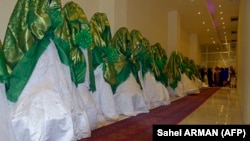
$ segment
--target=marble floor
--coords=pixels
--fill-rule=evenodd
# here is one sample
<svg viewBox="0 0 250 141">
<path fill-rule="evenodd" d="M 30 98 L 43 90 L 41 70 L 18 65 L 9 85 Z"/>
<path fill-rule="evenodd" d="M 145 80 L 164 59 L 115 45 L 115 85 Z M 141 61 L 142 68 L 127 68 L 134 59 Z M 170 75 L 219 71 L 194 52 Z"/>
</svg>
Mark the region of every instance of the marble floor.
<svg viewBox="0 0 250 141">
<path fill-rule="evenodd" d="M 221 124 L 225 125 L 236 124 L 243 124 L 242 121 L 242 115 L 241 113 L 239 100 L 239 96 L 236 89 L 234 87 L 234 89 L 226 87 L 223 87 L 219 90 L 205 102 L 198 108 L 179 123 L 180 124 Z"/>
</svg>

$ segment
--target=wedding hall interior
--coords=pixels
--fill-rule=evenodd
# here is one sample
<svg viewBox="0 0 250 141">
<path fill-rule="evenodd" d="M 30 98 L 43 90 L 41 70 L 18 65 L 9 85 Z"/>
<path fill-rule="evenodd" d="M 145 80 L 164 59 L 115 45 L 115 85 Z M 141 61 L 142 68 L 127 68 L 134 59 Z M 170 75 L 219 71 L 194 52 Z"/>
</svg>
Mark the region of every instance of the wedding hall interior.
<svg viewBox="0 0 250 141">
<path fill-rule="evenodd" d="M 250 60 L 250 0 L 115 0 L 20 0 L 16 1 L 2 0 L 0 6 L 0 101 L 0 120 L 2 124 L 0 128 L 0 140 L 7 141 L 121 141 L 125 140 L 136 141 L 151 141 L 153 136 L 152 130 L 153 126 L 158 124 L 171 125 L 248 125 L 250 121 L 250 89 L 249 84 Z"/>
</svg>

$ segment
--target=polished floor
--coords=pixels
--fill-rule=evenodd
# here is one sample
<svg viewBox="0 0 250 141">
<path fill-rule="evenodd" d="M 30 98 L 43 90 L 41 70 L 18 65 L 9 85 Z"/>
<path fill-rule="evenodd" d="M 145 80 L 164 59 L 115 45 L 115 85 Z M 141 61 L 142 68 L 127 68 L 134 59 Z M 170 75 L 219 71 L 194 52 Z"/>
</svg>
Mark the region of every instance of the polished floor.
<svg viewBox="0 0 250 141">
<path fill-rule="evenodd" d="M 198 108 L 178 124 L 221 124 L 226 125 L 239 124 L 243 124 L 242 119 L 242 114 L 240 109 L 239 96 L 236 89 L 227 87 L 223 87 L 219 90 L 206 101 Z"/>
</svg>

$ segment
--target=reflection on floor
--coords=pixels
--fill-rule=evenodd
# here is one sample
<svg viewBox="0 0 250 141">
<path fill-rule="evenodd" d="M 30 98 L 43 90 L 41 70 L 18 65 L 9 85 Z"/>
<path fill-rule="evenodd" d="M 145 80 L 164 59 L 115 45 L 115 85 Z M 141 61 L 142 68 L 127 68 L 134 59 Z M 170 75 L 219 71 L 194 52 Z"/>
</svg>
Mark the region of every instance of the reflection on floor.
<svg viewBox="0 0 250 141">
<path fill-rule="evenodd" d="M 223 87 L 219 90 L 205 102 L 198 108 L 178 124 L 222 124 L 226 125 L 233 124 L 243 124 L 242 121 L 242 114 L 240 109 L 239 96 L 236 89 L 234 89 L 226 87 Z"/>
</svg>

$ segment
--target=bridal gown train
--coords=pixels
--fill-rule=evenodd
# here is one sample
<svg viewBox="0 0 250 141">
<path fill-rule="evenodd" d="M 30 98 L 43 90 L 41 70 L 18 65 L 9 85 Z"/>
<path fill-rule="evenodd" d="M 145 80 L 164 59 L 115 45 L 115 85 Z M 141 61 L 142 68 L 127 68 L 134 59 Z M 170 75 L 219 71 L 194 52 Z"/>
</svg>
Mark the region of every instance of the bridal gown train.
<svg viewBox="0 0 250 141">
<path fill-rule="evenodd" d="M 92 92 L 92 95 L 95 101 L 97 106 L 98 114 L 99 125 L 102 126 L 107 121 L 114 121 L 118 120 L 119 116 L 119 115 L 116 110 L 116 106 L 113 92 L 111 86 L 108 82 L 106 76 L 105 78 L 105 74 L 110 73 L 108 74 L 113 73 L 108 69 L 107 69 L 112 63 L 115 59 L 111 57 L 113 56 L 113 52 L 111 49 L 115 50 L 114 49 L 110 47 L 112 37 L 111 32 L 110 25 L 107 17 L 105 13 L 97 12 L 91 17 L 90 22 L 91 32 L 92 34 L 94 47 L 91 50 L 91 56 L 87 56 L 88 59 L 91 58 L 93 67 L 96 90 Z M 109 59 L 112 58 L 112 61 Z"/>
<path fill-rule="evenodd" d="M 157 82 L 155 79 L 154 75 L 149 72 L 147 72 L 144 77 L 140 79 L 142 83 L 141 82 L 143 89 L 143 94 L 145 101 L 146 104 L 149 109 L 155 108 L 163 105 L 167 105 L 170 104 L 170 98 L 169 93 L 167 89 L 161 82 Z"/>
<path fill-rule="evenodd" d="M 135 53 L 132 46 L 130 33 L 126 27 L 122 27 L 117 30 L 112 40 L 112 47 L 114 47 L 120 54 L 119 59 L 117 63 L 115 63 L 115 67 L 117 72 L 117 84 L 113 85 L 115 101 L 116 106 L 118 114 L 120 114 L 128 116 L 135 116 L 141 113 L 148 113 L 149 111 L 144 99 L 142 90 L 140 85 L 137 80 L 135 75 L 137 75 L 138 71 L 136 68 L 136 62 L 134 57 Z"/>
<path fill-rule="evenodd" d="M 66 65 L 62 64 L 60 60 L 57 52 L 56 47 L 52 40 L 51 41 L 47 48 L 44 52 L 39 59 L 33 72 L 28 82 L 22 92 L 18 100 L 11 109 L 12 115 L 12 122 L 16 136 L 19 141 L 75 141 L 79 139 L 89 137 L 91 136 L 91 132 L 88 119 L 86 114 L 85 107 L 78 105 L 81 104 L 78 99 L 79 97 L 75 86 L 72 82 L 70 78 L 70 74 L 69 69 Z"/>
<path fill-rule="evenodd" d="M 89 117 L 91 121 L 89 122 L 93 123 L 94 121 L 96 127 L 95 128 L 102 126 L 105 122 L 107 120 L 118 120 L 119 116 L 117 113 L 113 94 L 110 84 L 109 84 L 105 81 L 103 76 L 103 72 L 102 67 L 103 69 L 103 64 L 101 64 L 94 70 L 95 82 L 96 90 L 93 92 L 89 92 L 89 99 L 94 99 L 92 100 L 95 106 L 95 112 L 96 114 L 91 116 Z M 87 50 L 82 49 L 82 51 L 86 60 L 87 64 L 87 70 L 88 70 L 89 65 L 88 62 L 88 55 Z M 87 73 L 85 82 L 88 84 L 89 84 L 89 72 L 87 71 Z M 92 109 L 93 112 L 94 110 L 93 105 L 92 108 L 88 108 L 86 109 Z M 92 112 L 88 112 L 88 115 L 92 114 L 90 113 Z M 91 105 L 93 104 L 88 104 Z"/>
<path fill-rule="evenodd" d="M 117 87 L 114 97 L 115 97 L 116 107 L 118 113 L 121 114 L 128 116 L 135 116 L 141 113 L 146 113 L 150 112 L 148 110 L 147 104 L 146 106 L 143 96 L 143 93 L 135 79 L 132 73 L 130 73 L 129 77 L 122 83 Z"/>
<path fill-rule="evenodd" d="M 6 95 L 5 84 L 1 83 L 0 83 L 0 113 L 0 120 L 1 124 L 0 128 L 1 138 L 0 140 L 7 141 L 16 141 L 16 139 L 12 125 L 10 112 L 9 107 L 9 101 L 7 100 Z"/>
</svg>

